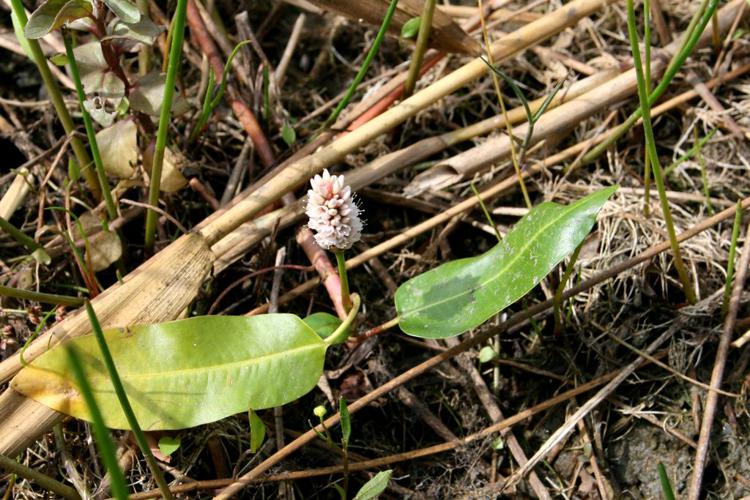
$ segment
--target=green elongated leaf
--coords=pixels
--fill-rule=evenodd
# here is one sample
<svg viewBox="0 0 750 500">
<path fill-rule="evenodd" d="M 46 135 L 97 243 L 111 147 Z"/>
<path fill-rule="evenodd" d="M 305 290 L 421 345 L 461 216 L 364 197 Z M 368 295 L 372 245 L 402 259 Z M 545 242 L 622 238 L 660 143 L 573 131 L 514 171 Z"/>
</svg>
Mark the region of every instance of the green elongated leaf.
<svg viewBox="0 0 750 500">
<path fill-rule="evenodd" d="M 350 439 L 351 433 L 351 419 L 347 404 L 344 398 L 342 397 L 339 403 L 340 423 L 342 431 L 342 443 L 345 448 L 347 447 Z"/>
<path fill-rule="evenodd" d="M 181 444 L 181 440 L 177 437 L 167 436 L 162 436 L 158 442 L 158 446 L 159 450 L 162 454 L 166 456 L 170 456 L 179 448 Z"/>
<path fill-rule="evenodd" d="M 385 490 L 389 483 L 392 474 L 392 470 L 386 470 L 378 473 L 366 483 L 362 486 L 354 498 L 354 500 L 370 500 L 378 497 Z"/>
<path fill-rule="evenodd" d="M 85 0 L 47 0 L 35 11 L 31 15 L 25 28 L 24 32 L 27 38 L 32 39 L 37 39 L 42 37 L 51 31 L 58 28 L 71 21 L 88 16 L 92 13 L 92 4 Z"/>
<path fill-rule="evenodd" d="M 256 453 L 260 448 L 264 441 L 266 433 L 266 428 L 264 423 L 253 409 L 249 410 L 250 436 L 250 449 L 252 453 Z"/>
<path fill-rule="evenodd" d="M 282 127 L 281 134 L 282 138 L 287 145 L 291 147 L 295 143 L 296 139 L 296 133 L 293 127 L 285 120 Z"/>
<path fill-rule="evenodd" d="M 318 312 L 304 318 L 303 321 L 324 340 L 328 337 L 341 325 L 342 321 L 337 317 L 329 313 L 322 312 Z"/>
<path fill-rule="evenodd" d="M 418 276 L 401 285 L 395 295 L 400 328 L 409 335 L 427 338 L 444 338 L 457 335 L 477 326 L 521 298 L 535 286 L 582 241 L 591 229 L 601 208 L 618 186 L 613 186 L 596 192 L 568 206 L 545 202 L 534 208 L 509 231 L 504 240 L 483 255 L 449 262 Z"/>
<path fill-rule="evenodd" d="M 19 44 L 22 48 L 29 59 L 33 61 L 32 50 L 21 26 L 21 24 L 13 10 L 11 13 L 11 20 L 14 31 L 14 33 Z"/>
<path fill-rule="evenodd" d="M 410 19 L 404 23 L 401 29 L 401 37 L 406 39 L 410 39 L 416 37 L 418 33 L 421 21 L 421 17 L 417 16 Z"/>
<path fill-rule="evenodd" d="M 299 318 L 290 314 L 273 314 L 251 317 L 208 316 L 157 324 L 106 330 L 105 337 L 134 413 L 143 430 L 182 429 L 207 423 L 244 411 L 279 406 L 299 398 L 313 388 L 321 375 L 326 348 L 325 342 Z M 63 350 L 54 347 L 18 373 L 11 383 L 15 390 L 56 410 L 86 420 L 90 418 Z M 128 425 L 99 354 L 95 338 L 87 335 L 62 344 L 73 343 L 79 353 L 108 427 L 127 430 Z"/>
<path fill-rule="evenodd" d="M 137 23 L 141 17 L 141 13 L 136 5 L 127 0 L 104 0 L 104 2 L 110 10 L 111 10 L 122 20 L 127 23 Z"/>
</svg>

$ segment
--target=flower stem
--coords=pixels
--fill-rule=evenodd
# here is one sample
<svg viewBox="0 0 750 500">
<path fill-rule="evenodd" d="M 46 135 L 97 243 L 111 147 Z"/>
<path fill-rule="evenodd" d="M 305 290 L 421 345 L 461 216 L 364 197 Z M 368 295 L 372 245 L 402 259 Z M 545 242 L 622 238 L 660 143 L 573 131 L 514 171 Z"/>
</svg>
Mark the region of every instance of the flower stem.
<svg viewBox="0 0 750 500">
<path fill-rule="evenodd" d="M 341 293 L 343 306 L 345 311 L 349 312 L 352 306 L 349 288 L 345 257 L 344 256 L 344 252 L 340 250 L 336 250 L 335 252 L 341 285 Z"/>
</svg>

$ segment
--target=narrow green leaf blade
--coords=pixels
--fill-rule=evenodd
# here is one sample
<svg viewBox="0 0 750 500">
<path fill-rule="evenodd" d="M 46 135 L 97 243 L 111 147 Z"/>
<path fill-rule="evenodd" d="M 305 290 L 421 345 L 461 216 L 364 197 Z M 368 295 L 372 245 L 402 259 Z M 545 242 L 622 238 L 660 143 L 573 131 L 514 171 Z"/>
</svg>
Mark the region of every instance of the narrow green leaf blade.
<svg viewBox="0 0 750 500">
<path fill-rule="evenodd" d="M 342 442 L 345 448 L 347 447 L 350 439 L 351 433 L 351 419 L 346 400 L 342 397 L 339 402 L 340 423 L 342 431 Z"/>
<path fill-rule="evenodd" d="M 257 413 L 251 409 L 249 412 L 250 434 L 250 451 L 255 454 L 260 448 L 264 441 L 266 432 L 266 428 L 264 423 Z"/>
<path fill-rule="evenodd" d="M 385 490 L 389 483 L 392 474 L 392 470 L 386 470 L 378 473 L 366 483 L 362 487 L 358 492 L 354 498 L 354 500 L 370 500 L 378 497 Z"/>
<path fill-rule="evenodd" d="M 534 208 L 509 231 L 504 240 L 487 252 L 479 256 L 449 262 L 410 280 L 400 286 L 395 296 L 400 328 L 409 335 L 426 338 L 445 338 L 460 334 L 481 324 L 522 297 L 534 287 L 584 239 L 591 229 L 601 208 L 618 186 L 613 186 L 596 192 L 568 206 L 545 202 Z"/>
<path fill-rule="evenodd" d="M 299 398 L 314 387 L 322 372 L 326 345 L 302 320 L 292 314 L 272 314 L 250 317 L 208 316 L 157 324 L 106 330 L 105 337 L 138 422 L 144 430 L 182 429 L 212 422 L 243 411 L 279 406 Z M 11 383 L 15 390 L 60 412 L 88 420 L 89 415 L 62 349 L 53 348 L 21 371 Z M 93 335 L 71 340 L 79 352 L 106 423 L 109 428 L 127 429 L 128 425 L 101 359 Z"/>
</svg>

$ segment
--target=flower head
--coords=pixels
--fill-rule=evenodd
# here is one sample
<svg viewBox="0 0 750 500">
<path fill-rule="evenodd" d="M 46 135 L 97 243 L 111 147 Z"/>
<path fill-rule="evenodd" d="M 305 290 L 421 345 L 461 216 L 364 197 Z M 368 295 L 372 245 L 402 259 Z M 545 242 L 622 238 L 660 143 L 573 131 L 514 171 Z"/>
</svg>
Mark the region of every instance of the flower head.
<svg viewBox="0 0 750 500">
<path fill-rule="evenodd" d="M 316 242 L 324 249 L 334 248 L 340 250 L 348 249 L 361 238 L 362 223 L 359 217 L 359 209 L 354 202 L 350 186 L 345 185 L 343 176 L 332 175 L 325 169 L 322 175 L 316 175 L 310 181 L 312 189 L 308 190 L 308 197 L 306 212 L 309 218 L 309 226 L 315 233 Z"/>
</svg>

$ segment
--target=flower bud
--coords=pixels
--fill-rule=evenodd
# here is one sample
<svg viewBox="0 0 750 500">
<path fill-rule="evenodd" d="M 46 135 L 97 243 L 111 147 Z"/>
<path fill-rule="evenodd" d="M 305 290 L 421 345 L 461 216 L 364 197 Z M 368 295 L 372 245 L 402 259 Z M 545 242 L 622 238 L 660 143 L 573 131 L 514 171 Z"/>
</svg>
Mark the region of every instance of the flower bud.
<svg viewBox="0 0 750 500">
<path fill-rule="evenodd" d="M 314 407 L 313 413 L 320 419 L 323 419 L 327 413 L 325 406 L 321 405 Z"/>
</svg>

